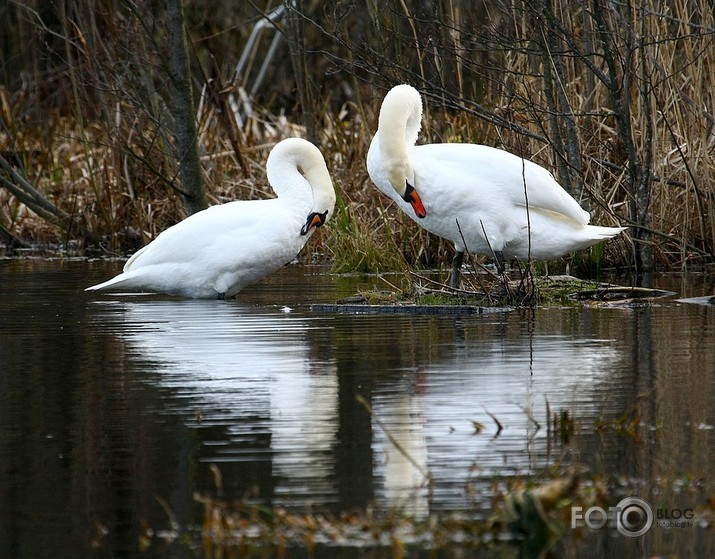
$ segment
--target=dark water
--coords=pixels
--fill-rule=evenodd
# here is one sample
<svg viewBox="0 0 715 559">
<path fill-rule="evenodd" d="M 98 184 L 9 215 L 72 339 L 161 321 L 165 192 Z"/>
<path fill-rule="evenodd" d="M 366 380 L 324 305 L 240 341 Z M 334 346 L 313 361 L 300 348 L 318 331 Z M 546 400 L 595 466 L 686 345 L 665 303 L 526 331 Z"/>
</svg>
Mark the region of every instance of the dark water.
<svg viewBox="0 0 715 559">
<path fill-rule="evenodd" d="M 551 308 L 475 316 L 360 316 L 310 312 L 310 303 L 333 302 L 362 288 L 386 287 L 374 278 L 335 277 L 320 268 L 289 267 L 244 291 L 237 301 L 197 301 L 154 296 L 89 295 L 81 289 L 117 273 L 122 263 L 49 260 L 0 260 L 0 557 L 179 557 L 202 554 L 199 531 L 204 511 L 193 495 L 207 494 L 294 511 L 398 510 L 417 519 L 456 512 L 484 518 L 491 511 L 493 497 L 520 478 L 580 465 L 587 485 L 601 480 L 611 501 L 634 494 L 649 500 L 655 510 L 694 510 L 695 527 L 666 528 L 656 525 L 642 538 L 625 538 L 609 527 L 552 548 L 553 556 L 653 556 L 714 557 L 713 525 L 715 422 L 715 307 L 677 302 L 677 298 L 712 295 L 714 277 L 658 278 L 659 286 L 679 292 L 677 296 L 638 306 Z M 548 433 L 553 414 L 573 419 L 573 435 Z M 362 557 L 365 550 L 332 551 L 320 556 Z M 161 533 L 183 533 L 183 540 L 166 543 Z"/>
</svg>

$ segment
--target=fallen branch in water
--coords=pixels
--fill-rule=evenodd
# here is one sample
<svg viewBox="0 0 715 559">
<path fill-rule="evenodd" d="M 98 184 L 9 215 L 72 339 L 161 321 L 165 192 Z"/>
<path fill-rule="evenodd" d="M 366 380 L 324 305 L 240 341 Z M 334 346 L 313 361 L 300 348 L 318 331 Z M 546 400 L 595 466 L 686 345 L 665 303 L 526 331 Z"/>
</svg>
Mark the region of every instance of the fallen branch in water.
<svg viewBox="0 0 715 559">
<path fill-rule="evenodd" d="M 623 286 L 607 285 L 609 286 L 599 287 L 592 289 L 587 289 L 574 292 L 570 297 L 581 300 L 614 300 L 634 298 L 644 298 L 663 297 L 675 294 L 673 292 L 651 288 L 632 286 Z"/>
<path fill-rule="evenodd" d="M 94 244 L 99 244 L 100 240 L 98 236 L 87 230 L 77 223 L 73 223 L 72 216 L 49 200 L 11 165 L 4 157 L 0 154 L 0 166 L 5 172 L 0 174 L 0 183 L 22 203 L 44 220 L 61 229 L 68 234 L 74 229 L 86 240 Z"/>
</svg>

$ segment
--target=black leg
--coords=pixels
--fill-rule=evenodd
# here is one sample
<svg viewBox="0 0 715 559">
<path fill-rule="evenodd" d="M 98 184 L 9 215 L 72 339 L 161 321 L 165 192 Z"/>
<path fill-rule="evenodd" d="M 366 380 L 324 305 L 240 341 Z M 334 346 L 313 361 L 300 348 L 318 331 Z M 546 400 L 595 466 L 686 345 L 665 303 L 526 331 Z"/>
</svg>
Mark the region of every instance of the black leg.
<svg viewBox="0 0 715 559">
<path fill-rule="evenodd" d="M 502 251 L 495 251 L 495 261 L 498 273 L 503 276 L 505 272 L 505 259 L 504 255 Z"/>
<path fill-rule="evenodd" d="M 463 260 L 464 256 L 464 252 L 457 251 L 455 255 L 452 262 L 452 268 L 450 276 L 450 280 L 449 284 L 451 288 L 455 289 L 459 289 L 460 277 L 460 270 Z"/>
</svg>

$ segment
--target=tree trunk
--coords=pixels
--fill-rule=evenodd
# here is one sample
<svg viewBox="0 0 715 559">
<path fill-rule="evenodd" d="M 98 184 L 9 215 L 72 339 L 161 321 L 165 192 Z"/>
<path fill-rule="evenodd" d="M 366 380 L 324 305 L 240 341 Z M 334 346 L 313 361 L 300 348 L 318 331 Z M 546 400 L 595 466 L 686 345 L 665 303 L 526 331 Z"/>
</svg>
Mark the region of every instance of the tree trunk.
<svg viewBox="0 0 715 559">
<path fill-rule="evenodd" d="M 206 208 L 208 204 L 204 186 L 197 142 L 197 128 L 186 37 L 184 27 L 184 15 L 181 0 L 166 0 L 169 47 L 169 70 L 173 87 L 173 102 L 171 106 L 175 124 L 176 155 L 179 163 L 179 170 L 187 213 L 192 214 Z"/>
<path fill-rule="evenodd" d="M 313 114 L 314 105 L 309 75 L 306 68 L 305 51 L 303 40 L 302 4 L 301 0 L 284 0 L 286 18 L 285 18 L 289 50 L 301 108 L 302 119 L 306 130 L 307 139 L 319 146 L 320 139 L 317 130 L 316 119 Z"/>
<path fill-rule="evenodd" d="M 630 100 L 633 93 L 634 81 L 638 78 L 635 58 L 640 45 L 641 53 L 640 63 L 644 66 L 646 62 L 643 52 L 643 43 L 638 45 L 634 23 L 631 17 L 632 11 L 627 5 L 622 14 L 606 14 L 607 10 L 617 10 L 602 0 L 593 0 L 593 15 L 606 64 L 607 79 L 605 83 L 613 100 L 613 114 L 616 122 L 618 133 L 627 157 L 628 163 L 629 212 L 631 221 L 637 226 L 633 229 L 634 247 L 634 262 L 638 277 L 653 271 L 653 249 L 651 244 L 649 207 L 652 166 L 652 125 L 650 114 L 646 115 L 645 144 L 639 151 L 632 127 Z M 617 35 L 613 29 L 617 25 L 626 25 L 628 41 L 619 52 L 616 40 Z M 642 96 L 645 111 L 650 112 L 651 107 L 649 85 L 645 82 L 636 92 Z M 620 62 L 620 74 L 617 69 L 617 61 Z M 641 71 L 645 77 L 646 70 L 643 66 Z M 645 151 L 645 156 L 641 158 L 640 151 Z"/>
</svg>

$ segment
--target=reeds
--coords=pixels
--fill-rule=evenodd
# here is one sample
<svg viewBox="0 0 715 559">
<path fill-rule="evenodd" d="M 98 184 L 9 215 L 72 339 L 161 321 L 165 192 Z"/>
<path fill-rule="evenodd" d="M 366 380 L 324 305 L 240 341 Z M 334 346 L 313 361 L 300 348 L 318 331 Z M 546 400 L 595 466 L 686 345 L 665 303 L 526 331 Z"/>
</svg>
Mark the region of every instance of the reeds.
<svg viewBox="0 0 715 559">
<path fill-rule="evenodd" d="M 250 110 L 237 119 L 227 98 L 246 100 L 246 76 L 231 77 L 239 52 L 204 49 L 216 35 L 190 21 L 201 13 L 188 10 L 189 28 L 211 37 L 193 36 L 193 68 L 199 103 L 197 126 L 204 178 L 211 202 L 270 196 L 263 167 L 270 147 L 285 136 L 306 135 L 305 122 L 315 131 L 341 199 L 336 215 L 320 236 L 337 271 L 365 271 L 444 266 L 452 256 L 452 246 L 418 228 L 371 185 L 364 163 L 383 93 L 396 82 L 410 82 L 423 92 L 426 110 L 421 141 L 464 141 L 500 146 L 547 166 L 592 215 L 593 223 L 630 225 L 628 233 L 586 253 L 599 266 L 649 266 L 649 262 L 670 269 L 712 260 L 715 253 L 715 89 L 715 16 L 705 0 L 678 0 L 665 9 L 653 0 L 631 6 L 597 0 L 577 6 L 561 2 L 490 4 L 437 3 L 432 11 L 420 3 L 395 0 L 375 10 L 305 8 L 299 21 L 305 60 L 303 79 L 314 105 L 297 107 L 288 56 L 276 56 L 269 71 L 270 90 L 250 102 Z M 74 65 L 72 85 L 63 96 L 61 65 L 53 104 L 42 107 L 42 126 L 35 118 L 43 85 L 8 81 L 0 96 L 3 119 L 0 150 L 22 159 L 22 171 L 30 183 L 71 217 L 74 226 L 64 231 L 48 225 L 5 189 L 0 189 L 0 225 L 16 237 L 30 242 L 62 243 L 84 231 L 101 238 L 107 251 L 131 252 L 186 215 L 177 188 L 178 169 L 161 82 L 162 47 L 145 27 L 135 25 L 141 1 L 100 17 L 76 5 L 65 14 L 66 40 L 53 48 L 70 50 L 63 63 Z M 24 24 L 43 28 L 28 10 L 16 9 Z M 247 75 L 260 64 L 261 50 L 255 50 Z M 252 26 L 246 23 L 236 35 L 247 37 Z"/>
</svg>

